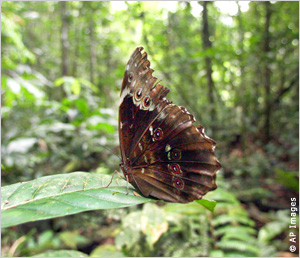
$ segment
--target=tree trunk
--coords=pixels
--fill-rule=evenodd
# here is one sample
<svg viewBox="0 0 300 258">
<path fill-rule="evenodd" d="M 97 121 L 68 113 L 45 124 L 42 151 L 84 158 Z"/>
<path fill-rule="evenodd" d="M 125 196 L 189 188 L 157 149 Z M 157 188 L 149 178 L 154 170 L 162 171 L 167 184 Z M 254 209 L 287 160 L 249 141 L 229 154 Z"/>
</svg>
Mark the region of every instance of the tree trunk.
<svg viewBox="0 0 300 258">
<path fill-rule="evenodd" d="M 271 14 L 271 5 L 269 1 L 265 2 L 264 1 L 266 14 L 265 19 L 264 40 L 264 57 L 265 61 L 264 66 L 264 78 L 265 100 L 265 110 L 264 133 L 264 137 L 263 141 L 266 145 L 270 140 L 270 129 L 271 111 L 272 107 L 271 96 L 271 72 L 270 70 L 268 57 L 270 49 L 270 35 L 269 31 Z"/>
<path fill-rule="evenodd" d="M 68 31 L 68 27 L 67 12 L 66 3 L 67 2 L 63 1 L 61 3 L 61 17 L 62 21 L 61 34 L 61 49 L 62 67 L 62 76 L 67 76 L 68 74 Z"/>
<path fill-rule="evenodd" d="M 193 102 L 191 98 L 187 95 L 188 93 L 179 83 L 177 88 L 171 75 L 165 70 L 167 70 L 165 66 L 161 66 L 160 62 L 154 62 L 158 64 L 157 65 L 158 69 L 162 72 L 164 76 L 168 81 L 169 83 L 173 84 L 174 88 L 174 89 L 181 97 L 181 99 L 183 104 L 189 111 L 193 113 L 195 117 L 201 121 L 201 119 L 200 113 L 202 112 L 198 112 L 196 106 Z M 164 48 L 166 58 L 165 59 L 166 62 L 168 58 L 172 58 L 171 49 L 176 49 L 176 46 L 174 38 L 172 33 L 168 33 L 167 36 L 168 45 Z M 152 50 L 151 52 L 151 46 L 149 43 L 148 36 L 149 34 L 147 30 L 146 32 L 144 26 L 143 29 L 143 39 L 145 42 L 146 48 L 148 53 L 154 61 L 154 54 Z M 172 29 L 173 19 L 172 21 L 173 15 L 172 17 L 173 13 L 168 16 L 168 24 L 169 28 L 167 29 Z M 189 84 L 192 85 L 196 85 L 196 83 L 190 81 L 194 78 L 190 77 L 189 78 Z M 140 16 L 144 24 L 146 20 L 144 14 Z M 168 61 L 169 64 L 172 61 Z"/>
<path fill-rule="evenodd" d="M 251 81 L 252 86 L 251 97 L 250 103 L 248 109 L 248 113 L 253 115 L 248 116 L 252 119 L 250 123 L 258 132 L 261 128 L 258 126 L 258 122 L 257 117 L 262 117 L 263 112 L 263 108 L 261 103 L 257 100 L 261 97 L 262 93 L 262 89 L 261 91 L 262 85 L 261 78 L 263 78 L 263 65 L 261 61 L 261 53 L 260 46 L 256 46 L 260 49 L 256 51 L 255 60 L 257 60 L 255 63 L 254 74 L 256 75 Z M 259 23 L 257 22 L 254 27 L 253 32 L 254 35 L 261 35 L 261 27 Z M 261 17 L 262 15 L 258 9 L 258 4 L 254 4 L 252 8 L 254 9 L 254 17 Z M 259 120 L 263 120 L 263 118 Z"/>
<path fill-rule="evenodd" d="M 76 31 L 75 36 L 74 45 L 75 43 L 74 49 L 74 58 L 72 64 L 72 75 L 73 77 L 77 77 L 77 73 L 78 63 L 80 55 L 80 47 L 81 41 L 80 41 L 82 34 L 82 22 L 79 22 L 75 21 L 74 24 L 75 25 L 73 29 Z M 81 10 L 83 9 L 79 9 L 79 17 L 81 17 Z"/>
<path fill-rule="evenodd" d="M 206 75 L 208 86 L 208 97 L 210 110 L 210 114 L 212 123 L 212 130 L 214 133 L 216 126 L 216 113 L 215 106 L 214 91 L 215 87 L 214 82 L 212 79 L 212 71 L 213 73 L 212 66 L 212 62 L 211 57 L 207 56 L 205 57 L 206 71 Z M 202 36 L 203 46 L 204 52 L 205 52 L 212 47 L 212 44 L 208 37 L 210 37 L 208 20 L 207 7 L 208 2 L 204 1 L 205 2 L 202 2 L 203 9 L 202 26 Z"/>
<path fill-rule="evenodd" d="M 90 80 L 94 85 L 94 71 L 96 64 L 96 58 L 95 47 L 94 30 L 94 24 L 93 13 L 93 9 L 91 9 L 90 20 L 89 26 L 90 34 Z"/>
<path fill-rule="evenodd" d="M 237 17 L 238 21 L 238 36 L 239 40 L 238 45 L 239 43 L 238 48 L 240 52 L 238 58 L 239 62 L 240 74 L 240 83 L 239 88 L 236 92 L 238 101 L 237 105 L 241 108 L 241 115 L 240 119 L 241 133 L 240 132 L 241 140 L 241 145 L 242 151 L 244 151 L 245 143 L 245 135 L 247 130 L 246 119 L 245 119 L 248 115 L 247 103 L 245 103 L 245 66 L 243 62 L 244 58 L 244 31 L 242 17 L 242 12 L 241 12 L 239 3 L 237 1 L 238 9 L 238 13 Z"/>
</svg>

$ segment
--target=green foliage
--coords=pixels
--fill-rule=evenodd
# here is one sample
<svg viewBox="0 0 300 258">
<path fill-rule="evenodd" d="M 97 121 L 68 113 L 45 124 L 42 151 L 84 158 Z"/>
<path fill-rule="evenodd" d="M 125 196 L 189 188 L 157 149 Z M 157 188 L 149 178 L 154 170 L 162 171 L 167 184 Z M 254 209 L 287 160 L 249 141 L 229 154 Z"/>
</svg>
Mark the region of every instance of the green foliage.
<svg viewBox="0 0 300 258">
<path fill-rule="evenodd" d="M 261 242 L 269 242 L 276 236 L 282 233 L 286 230 L 287 230 L 290 223 L 290 215 L 289 211 L 285 210 L 280 210 L 275 213 L 273 220 L 274 221 L 269 222 L 262 227 L 259 231 L 258 236 L 258 240 Z"/>
<path fill-rule="evenodd" d="M 120 248 L 126 256 L 135 256 L 143 254 L 143 256 L 185 256 L 207 256 L 210 240 L 208 234 L 207 215 L 210 211 L 205 210 L 195 202 L 187 204 L 175 204 L 171 203 L 158 208 L 154 203 L 146 203 L 141 211 L 133 212 L 127 215 L 122 221 L 122 227 L 120 232 L 116 238 L 116 246 Z"/>
<path fill-rule="evenodd" d="M 218 189 L 209 195 L 213 198 L 217 200 L 218 204 L 215 210 L 214 217 L 211 222 L 214 229 L 212 232 L 216 240 L 215 245 L 220 251 L 211 250 L 210 256 L 219 256 L 223 257 L 230 256 L 260 256 L 260 249 L 256 246 L 257 244 L 255 224 L 253 220 L 249 216 L 248 212 L 243 207 L 233 194 L 223 189 Z"/>
<path fill-rule="evenodd" d="M 87 255 L 81 252 L 72 250 L 58 250 L 56 251 L 52 250 L 54 251 L 49 251 L 37 254 L 38 255 L 32 256 L 35 257 L 87 257 Z"/>
<path fill-rule="evenodd" d="M 89 242 L 89 240 L 85 237 L 78 234 L 78 229 L 76 232 L 76 230 L 72 232 L 70 231 L 62 232 L 59 237 L 65 245 L 66 246 L 72 249 L 76 249 L 78 246 L 83 245 Z"/>
<path fill-rule="evenodd" d="M 143 235 L 145 237 L 147 249 L 153 249 L 153 245 L 168 228 L 168 224 L 165 217 L 163 210 L 154 204 L 149 203 L 146 205 L 144 205 L 143 210 L 131 213 L 126 216 L 122 222 L 124 230 L 120 232 L 116 239 L 116 246 L 120 248 L 120 249 L 124 246 L 128 250 L 132 249 Z M 128 236 L 132 236 L 129 239 Z"/>
<path fill-rule="evenodd" d="M 64 91 L 67 95 L 68 96 L 72 96 L 73 94 L 79 96 L 81 91 L 82 86 L 83 86 L 87 89 L 85 90 L 89 89 L 96 93 L 98 92 L 98 88 L 94 85 L 88 81 L 84 79 L 80 78 L 76 78 L 67 76 L 59 78 L 54 82 L 54 86 L 58 87 L 59 86 L 63 86 Z"/>
<path fill-rule="evenodd" d="M 27 61 L 34 62 L 35 60 L 35 56 L 25 45 L 22 38 L 21 31 L 22 26 L 25 22 L 21 17 L 17 15 L 13 12 L 14 6 L 10 3 L 4 3 L 1 18 L 1 35 L 2 47 L 6 50 L 1 52 L 1 64 L 2 68 L 7 69 L 17 69 L 17 63 L 26 63 Z"/>
<path fill-rule="evenodd" d="M 299 113 L 299 2 L 232 2 L 228 7 L 217 1 L 207 3 L 207 17 L 210 48 L 204 48 L 203 20 L 204 2 L 117 2 L 65 2 L 65 13 L 62 2 L 14 2 L 4 1 L 1 6 L 1 94 L 1 143 L 2 191 L 14 193 L 10 198 L 2 198 L 2 209 L 16 201 L 15 206 L 2 212 L 2 226 L 23 224 L 2 229 L 2 256 L 90 256 L 94 257 L 137 256 L 277 256 L 288 250 L 288 224 L 290 220 L 290 197 L 298 193 Z M 118 98 L 125 66 L 130 54 L 138 46 L 144 46 L 156 75 L 171 91 L 168 97 L 176 104 L 185 106 L 206 129 L 206 134 L 217 141 L 216 153 L 223 167 L 218 176 L 218 189 L 199 201 L 187 204 L 167 204 L 159 201 L 138 205 L 126 201 L 146 199 L 132 195 L 126 196 L 126 182 L 121 182 L 121 188 L 86 190 L 94 197 L 79 198 L 75 191 L 55 195 L 40 182 L 50 180 L 58 183 L 52 187 L 57 188 L 70 176 L 74 176 L 74 187 L 82 190 L 84 179 L 73 171 L 88 171 L 107 174 L 119 168 L 117 125 Z M 127 208 L 98 210 L 106 203 L 97 194 L 125 202 L 113 205 L 131 206 Z M 30 206 L 41 212 L 47 207 L 51 212 L 52 219 L 45 220 L 45 214 L 19 209 Z M 90 183 L 100 186 L 103 175 L 85 174 L 95 180 Z M 63 196 L 70 199 L 75 206 L 56 202 Z M 32 199 L 32 191 L 45 194 L 45 198 Z M 95 211 L 76 213 L 85 210 L 87 203 Z M 66 52 L 62 53 L 62 39 L 66 39 Z M 63 73 L 62 64 L 64 60 L 68 68 Z M 266 137 L 268 118 L 270 137 Z M 207 69 L 211 69 L 211 83 Z M 37 205 L 43 200 L 48 205 Z M 67 34 L 62 34 L 63 25 Z M 38 222 L 27 222 L 41 218 Z"/>
<path fill-rule="evenodd" d="M 288 172 L 290 171 L 285 171 L 278 169 L 276 169 L 275 172 L 276 176 L 276 180 L 277 180 L 283 185 L 288 188 L 289 188 L 298 193 L 299 193 L 299 181 L 297 180 L 297 176 L 299 176 L 299 175 L 298 171 Z"/>
<path fill-rule="evenodd" d="M 124 254 L 117 249 L 114 245 L 101 245 L 99 246 L 93 250 L 93 251 L 90 255 L 90 257 L 124 257 Z"/>
</svg>

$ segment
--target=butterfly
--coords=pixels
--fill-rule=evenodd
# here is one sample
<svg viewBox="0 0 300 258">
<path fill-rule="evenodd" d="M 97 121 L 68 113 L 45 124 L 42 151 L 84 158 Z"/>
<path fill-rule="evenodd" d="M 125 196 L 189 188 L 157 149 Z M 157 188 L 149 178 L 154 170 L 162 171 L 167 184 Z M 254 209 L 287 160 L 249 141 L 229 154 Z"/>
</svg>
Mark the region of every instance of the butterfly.
<svg viewBox="0 0 300 258">
<path fill-rule="evenodd" d="M 185 203 L 200 199 L 208 192 L 216 189 L 216 174 L 221 166 L 214 153 L 216 143 L 204 134 L 204 128 L 200 125 L 194 126 L 195 118 L 184 108 L 171 103 L 166 97 L 170 90 L 156 82 L 157 78 L 152 76 L 152 71 L 146 52 L 142 53 L 143 47 L 137 47 L 131 56 L 126 66 L 121 89 L 119 113 L 119 136 L 122 161 L 120 165 L 126 180 L 136 188 L 145 197 L 151 196 L 168 202 Z"/>
</svg>

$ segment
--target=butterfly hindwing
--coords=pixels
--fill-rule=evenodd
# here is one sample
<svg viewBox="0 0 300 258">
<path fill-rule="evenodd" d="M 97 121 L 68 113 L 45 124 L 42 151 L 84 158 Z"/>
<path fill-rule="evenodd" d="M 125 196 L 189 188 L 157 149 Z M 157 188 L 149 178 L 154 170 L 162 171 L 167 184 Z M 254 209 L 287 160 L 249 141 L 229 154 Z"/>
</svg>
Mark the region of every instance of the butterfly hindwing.
<svg viewBox="0 0 300 258">
<path fill-rule="evenodd" d="M 151 195 L 160 199 L 162 189 L 157 186 L 165 185 L 164 191 L 172 195 L 176 202 L 187 202 L 193 199 L 201 199 L 204 194 L 216 188 L 216 173 L 220 168 L 220 164 L 214 154 L 215 142 L 205 135 L 202 127 L 196 128 L 192 123 L 194 120 L 190 115 L 176 106 L 172 106 L 173 109 L 179 109 L 181 113 L 171 112 L 166 116 L 162 122 L 152 123 L 153 129 L 150 131 L 155 131 L 159 127 L 161 137 L 159 140 L 149 132 L 143 136 L 141 142 L 147 142 L 146 149 L 136 162 L 132 166 L 131 170 L 133 177 L 140 181 L 140 186 L 144 180 L 148 184 L 153 184 L 152 188 Z M 175 127 L 173 121 L 177 121 L 179 126 Z M 175 113 L 181 119 L 176 119 Z M 190 119 L 191 123 L 187 123 Z M 155 141 L 151 140 L 155 137 Z M 149 140 L 143 140 L 145 138 Z"/>
</svg>

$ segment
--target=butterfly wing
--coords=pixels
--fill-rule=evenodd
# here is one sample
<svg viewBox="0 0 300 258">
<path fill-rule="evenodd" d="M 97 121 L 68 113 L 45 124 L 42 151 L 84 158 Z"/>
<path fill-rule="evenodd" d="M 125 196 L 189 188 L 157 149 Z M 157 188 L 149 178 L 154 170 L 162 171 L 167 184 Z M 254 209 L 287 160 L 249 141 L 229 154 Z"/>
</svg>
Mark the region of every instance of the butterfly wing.
<svg viewBox="0 0 300 258">
<path fill-rule="evenodd" d="M 194 127 L 195 118 L 184 108 L 172 104 L 165 98 L 170 90 L 160 84 L 154 85 L 156 78 L 152 76 L 153 71 L 145 53 L 141 54 L 142 48 L 137 48 L 131 57 L 126 68 L 121 91 L 121 102 L 119 116 L 119 127 L 120 141 L 123 163 L 125 167 L 123 170 L 124 174 L 128 174 L 129 180 L 144 196 L 152 196 L 170 202 L 189 202 L 197 199 L 201 199 L 203 195 L 217 187 L 215 181 L 217 172 L 221 166 L 214 154 L 215 142 L 204 134 L 203 126 Z"/>
<path fill-rule="evenodd" d="M 125 161 L 133 159 L 133 150 L 138 146 L 139 140 L 148 124 L 151 121 L 169 104 L 169 101 L 165 98 L 169 91 L 169 89 L 159 84 L 153 86 L 157 79 L 152 76 L 153 71 L 150 67 L 150 63 L 147 58 L 147 53 L 141 53 L 143 48 L 139 47 L 133 53 L 126 67 L 121 90 L 119 113 L 119 131 L 120 145 L 122 157 L 122 160 Z"/>
<path fill-rule="evenodd" d="M 169 112 L 165 109 L 159 117 L 152 123 L 153 129 L 146 132 L 143 136 L 140 142 L 145 148 L 145 152 L 137 158 L 132 165 L 131 172 L 136 181 L 141 192 L 146 196 L 150 195 L 171 202 L 188 202 L 199 199 L 208 192 L 217 188 L 216 181 L 216 173 L 222 167 L 214 154 L 215 142 L 205 135 L 203 127 L 195 127 L 193 124 L 193 117 L 184 110 L 177 106 L 172 105 Z M 151 131 L 157 131 L 158 127 L 160 131 L 160 138 Z M 159 118 L 163 118 L 161 122 Z"/>
</svg>

